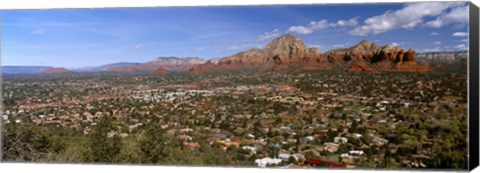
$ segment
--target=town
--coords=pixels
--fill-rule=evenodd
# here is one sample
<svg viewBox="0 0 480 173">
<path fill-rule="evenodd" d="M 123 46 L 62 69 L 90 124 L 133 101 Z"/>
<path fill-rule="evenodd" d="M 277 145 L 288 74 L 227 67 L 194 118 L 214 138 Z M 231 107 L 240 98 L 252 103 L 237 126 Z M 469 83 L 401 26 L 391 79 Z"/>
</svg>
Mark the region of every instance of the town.
<svg viewBox="0 0 480 173">
<path fill-rule="evenodd" d="M 310 71 L 301 73 L 287 72 L 270 72 L 260 73 L 250 72 L 192 75 L 181 73 L 175 73 L 160 77 L 153 74 L 101 73 L 92 73 L 48 75 L 4 75 L 3 86 L 4 159 L 13 161 L 71 162 L 78 163 L 92 162 L 138 164 L 195 165 L 297 168 L 320 167 L 367 168 L 467 168 L 467 74 L 453 73 L 414 73 L 392 72 L 353 73 L 326 71 Z M 8 145 L 26 141 L 29 154 L 19 148 Z M 22 135 L 23 139 L 7 137 L 14 134 Z"/>
</svg>

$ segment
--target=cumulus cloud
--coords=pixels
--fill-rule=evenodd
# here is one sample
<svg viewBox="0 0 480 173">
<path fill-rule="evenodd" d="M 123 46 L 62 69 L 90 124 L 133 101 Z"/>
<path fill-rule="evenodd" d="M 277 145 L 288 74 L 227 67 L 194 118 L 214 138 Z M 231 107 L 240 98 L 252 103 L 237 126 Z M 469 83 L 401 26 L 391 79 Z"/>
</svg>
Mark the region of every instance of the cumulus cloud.
<svg viewBox="0 0 480 173">
<path fill-rule="evenodd" d="M 437 32 L 434 32 L 430 33 L 430 35 L 439 35 L 441 34 Z"/>
<path fill-rule="evenodd" d="M 468 33 L 466 32 L 456 32 L 452 34 L 452 36 L 459 37 L 464 37 L 468 36 Z"/>
<path fill-rule="evenodd" d="M 437 45 L 439 45 L 443 43 L 440 41 L 436 41 L 432 44 Z"/>
<path fill-rule="evenodd" d="M 458 44 L 460 45 L 456 45 L 455 48 L 462 50 L 464 50 L 468 49 L 467 45 L 465 44 Z"/>
<path fill-rule="evenodd" d="M 334 27 L 338 26 L 342 27 L 349 26 L 355 26 L 359 23 L 357 21 L 358 17 L 353 18 L 348 20 L 340 20 L 335 23 L 330 23 L 330 26 Z"/>
<path fill-rule="evenodd" d="M 134 47 L 137 51 L 138 50 L 145 48 L 144 47 L 144 45 L 143 44 L 139 44 Z"/>
<path fill-rule="evenodd" d="M 324 19 L 323 20 L 317 21 L 311 21 L 308 26 L 308 28 L 312 29 L 313 30 L 317 30 L 324 29 L 328 27 L 329 27 L 328 21 Z"/>
<path fill-rule="evenodd" d="M 425 17 L 432 17 L 437 16 L 441 14 L 446 10 L 450 8 L 456 7 L 465 3 L 453 2 L 423 2 L 421 3 L 410 3 L 406 5 L 401 9 L 394 11 L 388 11 L 381 15 L 379 15 L 368 18 L 364 21 L 364 25 L 359 26 L 350 31 L 349 34 L 356 36 L 362 36 L 370 34 L 378 34 L 397 29 L 402 28 L 406 29 L 410 29 L 415 27 L 422 23 Z"/>
<path fill-rule="evenodd" d="M 325 19 L 318 21 L 312 21 L 306 26 L 291 26 L 288 30 L 288 32 L 292 32 L 305 35 L 307 34 L 311 34 L 313 31 L 318 30 L 325 29 L 331 27 L 341 27 L 354 26 L 358 24 L 357 19 L 357 17 L 347 20 L 340 20 L 336 22 L 332 23 L 330 23 L 326 20 Z"/>
<path fill-rule="evenodd" d="M 426 26 L 435 28 L 439 28 L 452 23 L 457 24 L 464 25 L 468 23 L 469 16 L 469 10 L 468 5 L 464 5 L 466 6 L 462 6 L 454 8 L 450 11 L 439 16 L 434 20 L 430 21 L 425 24 Z"/>
<path fill-rule="evenodd" d="M 270 32 L 266 32 L 258 36 L 258 37 L 257 41 L 259 42 L 267 40 L 278 37 L 279 35 L 280 37 L 280 31 L 278 29 L 274 29 L 274 30 Z"/>
<path fill-rule="evenodd" d="M 310 34 L 314 31 L 312 29 L 302 26 L 291 26 L 288 30 L 288 32 L 292 32 L 305 35 L 308 34 Z"/>
<path fill-rule="evenodd" d="M 390 44 L 394 47 L 396 47 L 400 46 L 400 43 L 393 42 Z"/>
<path fill-rule="evenodd" d="M 42 28 L 39 28 L 31 32 L 31 34 L 36 35 L 40 35 L 45 33 L 46 31 L 46 30 Z"/>
</svg>

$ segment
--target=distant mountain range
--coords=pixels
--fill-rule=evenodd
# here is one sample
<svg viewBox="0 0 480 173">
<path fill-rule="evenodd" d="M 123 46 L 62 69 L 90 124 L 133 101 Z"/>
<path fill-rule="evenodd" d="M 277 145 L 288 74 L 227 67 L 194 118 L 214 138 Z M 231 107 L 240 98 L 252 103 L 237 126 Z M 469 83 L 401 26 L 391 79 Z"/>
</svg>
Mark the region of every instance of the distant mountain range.
<svg viewBox="0 0 480 173">
<path fill-rule="evenodd" d="M 99 66 L 89 67 L 85 67 L 73 69 L 66 69 L 61 67 L 55 68 L 51 66 L 2 66 L 3 73 L 8 74 L 34 74 L 38 73 L 49 74 L 55 73 L 76 72 L 131 72 L 138 71 L 155 72 L 159 70 L 180 72 L 181 71 L 187 71 L 191 68 L 197 65 L 205 63 L 205 60 L 199 58 L 193 57 L 187 57 L 183 58 L 175 57 L 159 57 L 153 60 L 143 63 L 122 62 L 103 65 Z"/>
<path fill-rule="evenodd" d="M 72 69 L 72 71 L 79 72 L 95 72 L 106 71 L 111 68 L 116 67 L 126 67 L 133 66 L 141 64 L 142 63 L 138 63 L 122 62 L 118 62 L 120 63 L 115 63 L 109 64 L 93 67 L 84 67 L 76 69 Z"/>
<path fill-rule="evenodd" d="M 39 73 L 46 70 L 52 69 L 54 67 L 48 66 L 2 66 L 2 73 L 9 74 L 28 74 Z"/>
<path fill-rule="evenodd" d="M 467 65 L 468 51 L 416 53 L 413 49 L 405 50 L 399 47 L 394 47 L 390 45 L 381 46 L 366 40 L 364 40 L 349 48 L 341 48 L 328 51 L 323 53 L 316 48 L 308 48 L 302 40 L 290 34 L 286 34 L 275 39 L 262 49 L 251 48 L 252 49 L 222 58 L 212 59 L 208 61 L 194 57 L 187 57 L 183 58 L 175 57 L 159 57 L 151 61 L 143 63 L 120 62 L 93 67 L 84 67 L 76 69 L 55 68 L 50 66 L 2 66 L 3 73 L 8 74 L 58 73 L 75 72 L 134 72 L 138 71 L 153 72 L 163 76 L 169 72 L 180 72 L 187 71 L 192 74 L 215 72 L 222 72 L 242 70 L 276 71 L 287 70 L 324 70 L 339 69 L 350 72 L 375 71 L 427 72 L 433 69 L 445 69 L 457 71 L 463 71 Z"/>
</svg>

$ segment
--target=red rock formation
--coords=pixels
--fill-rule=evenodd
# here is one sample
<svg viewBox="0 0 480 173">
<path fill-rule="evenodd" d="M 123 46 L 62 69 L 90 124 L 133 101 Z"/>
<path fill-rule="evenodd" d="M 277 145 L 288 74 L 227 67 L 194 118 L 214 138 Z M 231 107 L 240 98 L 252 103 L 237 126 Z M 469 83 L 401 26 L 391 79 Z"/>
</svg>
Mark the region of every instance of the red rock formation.
<svg viewBox="0 0 480 173">
<path fill-rule="evenodd" d="M 162 76 L 166 75 L 170 72 L 169 71 L 162 67 L 159 67 L 155 72 L 157 75 Z"/>
<path fill-rule="evenodd" d="M 356 64 L 345 70 L 348 72 L 370 72 L 374 71 L 374 69 L 366 64 L 362 63 L 357 63 L 359 64 Z"/>
<path fill-rule="evenodd" d="M 208 61 L 204 64 L 202 64 L 192 68 L 189 71 L 189 73 L 194 74 L 198 74 L 206 72 L 216 72 L 220 70 L 219 66 L 218 66 L 210 61 Z"/>
<path fill-rule="evenodd" d="M 217 64 L 213 64 L 212 62 L 208 62 L 190 69 L 189 71 L 191 74 L 195 74 L 207 72 L 215 72 L 232 71 L 249 69 L 265 71 L 275 70 L 273 71 L 284 70 L 306 69 L 310 70 L 327 69 L 325 62 L 327 60 L 321 54 L 319 50 L 315 48 L 308 49 L 305 45 L 303 41 L 292 35 L 288 34 L 272 40 L 273 41 L 266 45 L 264 49 L 251 49 L 247 51 L 238 53 L 234 55 L 220 59 L 219 59 Z"/>
<path fill-rule="evenodd" d="M 65 68 L 61 67 L 57 68 L 54 68 L 46 70 L 39 72 L 42 74 L 57 74 L 66 73 L 70 73 L 71 71 Z"/>
<path fill-rule="evenodd" d="M 250 69 L 263 71 L 292 70 L 296 71 L 301 70 L 324 70 L 333 69 L 333 66 L 343 66 L 343 64 L 355 64 L 349 67 L 346 71 L 356 72 L 365 71 L 373 71 L 377 70 L 386 71 L 424 72 L 430 70 L 429 66 L 419 65 L 416 62 L 415 52 L 412 48 L 407 51 L 398 47 L 393 47 L 389 45 L 381 46 L 366 40 L 364 40 L 349 48 L 343 48 L 329 51 L 322 54 L 318 49 L 306 47 L 303 41 L 292 35 L 288 34 L 275 39 L 271 42 L 263 49 L 253 49 L 220 59 L 217 64 L 210 62 L 194 67 L 189 70 L 190 74 L 195 74 L 207 72 L 220 72 Z"/>
</svg>

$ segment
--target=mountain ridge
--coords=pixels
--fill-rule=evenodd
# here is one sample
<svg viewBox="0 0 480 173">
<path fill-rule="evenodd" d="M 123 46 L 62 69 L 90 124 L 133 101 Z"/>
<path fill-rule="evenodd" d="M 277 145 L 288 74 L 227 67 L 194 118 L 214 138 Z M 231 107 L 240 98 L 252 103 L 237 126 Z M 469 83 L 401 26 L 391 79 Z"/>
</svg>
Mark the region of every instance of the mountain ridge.
<svg viewBox="0 0 480 173">
<path fill-rule="evenodd" d="M 290 34 L 287 34 L 274 39 L 262 49 L 252 49 L 219 59 L 217 64 L 210 62 L 191 68 L 188 73 L 194 74 L 243 70 L 253 69 L 265 71 L 302 70 L 329 70 L 340 65 L 345 64 L 357 70 L 353 70 L 343 69 L 347 71 L 357 72 L 362 70 L 369 71 L 392 71 L 415 72 L 427 72 L 431 70 L 426 64 L 418 64 L 416 61 L 416 53 L 414 49 L 405 50 L 399 47 L 393 47 L 389 44 L 381 46 L 367 40 L 363 40 L 351 47 L 332 50 L 322 53 L 317 49 L 308 48 L 301 39 Z"/>
</svg>

